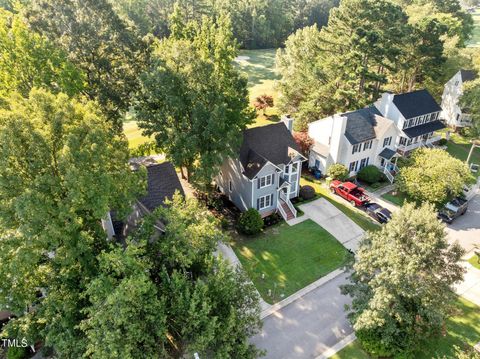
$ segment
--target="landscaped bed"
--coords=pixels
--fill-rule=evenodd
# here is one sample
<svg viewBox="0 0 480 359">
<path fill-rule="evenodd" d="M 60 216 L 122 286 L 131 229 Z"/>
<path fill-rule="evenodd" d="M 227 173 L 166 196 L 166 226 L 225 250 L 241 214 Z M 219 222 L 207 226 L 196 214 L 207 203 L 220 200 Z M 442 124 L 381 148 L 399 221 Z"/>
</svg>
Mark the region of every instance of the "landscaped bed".
<svg viewBox="0 0 480 359">
<path fill-rule="evenodd" d="M 328 232 L 311 220 L 307 220 L 292 227 L 285 223 L 266 229 L 264 233 L 253 237 L 237 236 L 233 242 L 232 246 L 243 266 L 259 291 L 263 299 L 269 303 L 275 303 L 285 298 L 332 271 L 345 265 L 351 256 L 345 248 Z"/>
<path fill-rule="evenodd" d="M 462 349 L 466 346 L 473 346 L 480 341 L 480 308 L 474 304 L 460 297 L 457 302 L 457 313 L 447 321 L 447 332 L 446 336 L 435 338 L 428 341 L 422 346 L 422 350 L 415 354 L 413 358 L 420 359 L 443 358 L 455 358 L 455 352 L 454 345 Z M 361 348 L 358 342 L 356 341 L 346 347 L 335 355 L 330 358 L 335 359 L 349 359 L 356 358 L 361 359 L 369 357 Z"/>
</svg>

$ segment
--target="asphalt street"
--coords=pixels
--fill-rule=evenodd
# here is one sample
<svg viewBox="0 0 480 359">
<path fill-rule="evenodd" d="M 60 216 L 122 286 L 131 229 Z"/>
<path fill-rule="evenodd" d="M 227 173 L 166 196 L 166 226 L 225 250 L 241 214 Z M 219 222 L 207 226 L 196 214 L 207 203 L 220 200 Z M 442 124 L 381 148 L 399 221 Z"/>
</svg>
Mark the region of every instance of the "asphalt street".
<svg viewBox="0 0 480 359">
<path fill-rule="evenodd" d="M 298 358 L 315 358 L 353 332 L 345 314 L 344 305 L 350 303 L 350 297 L 341 295 L 339 286 L 347 282 L 347 274 L 342 274 L 298 299 L 294 302 L 265 318 L 262 331 L 251 340 L 258 348 L 267 350 L 266 358 L 274 358 L 278 359 L 285 358 L 291 359 Z"/>
</svg>

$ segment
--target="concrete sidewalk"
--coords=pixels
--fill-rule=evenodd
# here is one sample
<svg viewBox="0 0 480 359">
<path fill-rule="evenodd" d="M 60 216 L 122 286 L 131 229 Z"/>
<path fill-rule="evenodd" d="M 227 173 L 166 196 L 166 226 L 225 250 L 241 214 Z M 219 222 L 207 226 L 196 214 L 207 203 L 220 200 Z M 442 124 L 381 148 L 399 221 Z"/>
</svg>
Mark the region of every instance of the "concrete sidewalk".
<svg viewBox="0 0 480 359">
<path fill-rule="evenodd" d="M 467 271 L 464 276 L 464 281 L 456 286 L 455 285 L 455 290 L 457 294 L 476 304 L 480 306 L 480 271 L 467 262 L 463 262 L 462 264 Z"/>
<path fill-rule="evenodd" d="M 306 204 L 300 205 L 300 209 L 311 219 L 331 234 L 348 249 L 355 251 L 358 249 L 359 243 L 364 233 L 363 229 L 361 228 L 337 208 L 324 198 L 321 198 Z"/>
</svg>

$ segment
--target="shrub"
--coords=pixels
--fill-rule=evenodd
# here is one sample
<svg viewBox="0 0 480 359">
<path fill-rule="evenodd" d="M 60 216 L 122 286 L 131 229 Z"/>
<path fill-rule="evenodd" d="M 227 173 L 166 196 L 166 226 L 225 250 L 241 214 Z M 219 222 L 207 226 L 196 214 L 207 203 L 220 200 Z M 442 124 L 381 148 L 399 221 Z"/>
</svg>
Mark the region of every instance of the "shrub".
<svg viewBox="0 0 480 359">
<path fill-rule="evenodd" d="M 252 235 L 257 234 L 262 230 L 264 223 L 259 213 L 255 208 L 251 208 L 241 214 L 238 221 L 237 225 L 238 227 L 238 231 L 244 234 L 248 235 Z"/>
<path fill-rule="evenodd" d="M 388 357 L 392 356 L 394 350 L 386 345 L 382 343 L 382 337 L 374 330 L 359 330 L 355 333 L 357 338 L 366 352 L 370 354 L 374 357 Z"/>
<path fill-rule="evenodd" d="M 315 197 L 315 191 L 313 187 L 309 185 L 305 185 L 300 188 L 299 195 L 303 200 L 307 200 L 312 199 Z"/>
<path fill-rule="evenodd" d="M 348 177 L 349 172 L 348 170 L 344 165 L 340 164 L 333 164 L 328 168 L 327 175 L 333 179 L 344 180 Z"/>
<path fill-rule="evenodd" d="M 440 146 L 444 146 L 447 145 L 448 141 L 444 138 L 442 138 L 438 141 L 438 145 Z"/>
<path fill-rule="evenodd" d="M 372 165 L 367 165 L 369 166 L 364 167 L 357 173 L 357 177 L 358 179 L 367 183 L 370 184 L 378 182 L 382 179 L 382 173 L 376 166 Z"/>
<path fill-rule="evenodd" d="M 273 214 L 265 218 L 264 219 L 263 221 L 265 226 L 271 226 L 276 224 L 280 222 L 281 219 L 280 216 L 276 213 Z"/>
<path fill-rule="evenodd" d="M 22 359 L 26 358 L 28 353 L 26 348 L 22 347 L 9 347 L 8 350 L 6 358 L 9 359 Z"/>
</svg>

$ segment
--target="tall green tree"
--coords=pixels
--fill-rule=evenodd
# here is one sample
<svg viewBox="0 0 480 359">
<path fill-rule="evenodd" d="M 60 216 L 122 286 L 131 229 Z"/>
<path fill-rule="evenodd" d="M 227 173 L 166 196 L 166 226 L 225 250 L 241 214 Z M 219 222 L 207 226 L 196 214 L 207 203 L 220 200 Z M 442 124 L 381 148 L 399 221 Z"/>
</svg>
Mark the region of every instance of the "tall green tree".
<svg viewBox="0 0 480 359">
<path fill-rule="evenodd" d="M 56 93 L 63 92 L 70 96 L 80 93 L 84 88 L 84 76 L 67 58 L 66 54 L 56 47 L 49 41 L 42 36 L 29 30 L 21 14 L 14 14 L 5 10 L 0 10 L 0 91 L 3 96 L 16 91 L 27 97 L 32 87 L 42 87 Z"/>
<path fill-rule="evenodd" d="M 25 12 L 29 24 L 36 31 L 42 34 L 68 54 L 69 60 L 85 73 L 86 79 L 85 93 L 89 99 L 97 101 L 108 119 L 113 122 L 117 129 L 121 129 L 122 117 L 131 105 L 131 97 L 138 88 L 138 74 L 142 72 L 146 63 L 148 53 L 146 45 L 135 31 L 131 28 L 116 14 L 108 0 L 33 0 Z"/>
<path fill-rule="evenodd" d="M 410 157 L 406 165 L 401 168 L 397 180 L 397 185 L 400 190 L 406 193 L 412 198 L 418 201 L 424 201 L 436 204 L 444 202 L 450 197 L 457 195 L 461 193 L 465 184 L 473 180 L 473 178 L 467 165 L 463 162 L 453 157 L 445 151 L 440 149 L 434 149 L 422 148 L 415 151 Z"/>
<path fill-rule="evenodd" d="M 436 212 L 432 205 L 424 204 L 416 209 L 413 204 L 405 204 L 402 209 L 394 214 L 392 220 L 379 231 L 367 233 L 363 240 L 357 253 L 350 284 L 343 286 L 342 291 L 354 298 L 349 310 L 349 318 L 364 349 L 376 356 L 397 356 L 409 357 L 422 346 L 423 341 L 436 335 L 441 335 L 446 320 L 452 313 L 456 295 L 452 289 L 453 285 L 462 280 L 464 268 L 458 263 L 465 251 L 457 244 L 449 246 L 444 226 L 436 219 Z"/>
<path fill-rule="evenodd" d="M 147 241 L 154 234 L 152 226 L 156 218 L 162 218 L 166 224 L 165 233 L 154 242 L 150 242 L 147 254 L 152 264 L 151 276 L 165 305 L 167 332 L 168 341 L 164 344 L 172 357 L 181 357 L 187 353 L 198 352 L 202 358 L 211 352 L 214 357 L 225 358 L 233 357 L 244 358 L 255 358 L 258 353 L 257 349 L 249 343 L 249 338 L 257 332 L 260 326 L 258 295 L 252 283 L 242 271 L 237 271 L 213 255 L 218 242 L 227 238 L 219 229 L 218 223 L 206 208 L 193 199 L 184 200 L 176 194 L 169 206 L 157 209 L 155 216 L 146 222 L 136 236 L 136 241 Z"/>
<path fill-rule="evenodd" d="M 404 36 L 408 18 L 400 7 L 388 1 L 356 0 L 343 0 L 338 8 L 331 9 L 328 26 L 321 29 L 319 33 L 313 28 L 303 30 L 287 41 L 285 50 L 281 50 L 277 55 L 277 65 L 283 76 L 279 86 L 282 93 L 282 109 L 295 113 L 300 120 L 300 131 L 309 122 L 334 112 L 350 110 L 362 107 L 377 99 L 382 87 L 386 82 L 388 72 L 394 68 L 401 51 L 398 39 Z M 306 49 L 313 57 L 301 55 Z M 310 80 L 303 83 L 302 78 Z"/>
<path fill-rule="evenodd" d="M 131 203 L 141 189 L 138 176 L 133 174 L 127 164 L 128 150 L 126 141 L 117 136 L 95 105 L 71 100 L 64 94 L 55 95 L 43 90 L 33 89 L 27 99 L 13 93 L 0 112 L 0 241 L 2 249 L 0 253 L 0 308 L 7 308 L 20 317 L 9 324 L 9 331 L 14 335 L 27 337 L 31 343 L 42 341 L 62 358 L 81 358 L 85 350 L 85 338 L 77 324 L 86 317 L 83 310 L 88 304 L 84 292 L 90 279 L 98 273 L 97 255 L 109 245 L 100 221 L 111 207 L 121 210 Z"/>
<path fill-rule="evenodd" d="M 160 41 L 153 55 L 152 67 L 142 77 L 142 87 L 135 108 L 139 126 L 148 136 L 154 136 L 158 145 L 175 165 L 186 169 L 186 177 L 192 182 L 208 184 L 225 158 L 234 155 L 240 146 L 241 132 L 252 120 L 254 115 L 248 104 L 247 80 L 239 74 L 232 62 L 238 51 L 230 29 L 230 23 L 227 17 L 221 17 L 216 22 L 204 17 L 203 24 L 183 23 L 179 18 L 170 38 Z"/>
</svg>

